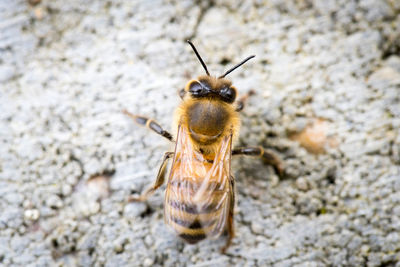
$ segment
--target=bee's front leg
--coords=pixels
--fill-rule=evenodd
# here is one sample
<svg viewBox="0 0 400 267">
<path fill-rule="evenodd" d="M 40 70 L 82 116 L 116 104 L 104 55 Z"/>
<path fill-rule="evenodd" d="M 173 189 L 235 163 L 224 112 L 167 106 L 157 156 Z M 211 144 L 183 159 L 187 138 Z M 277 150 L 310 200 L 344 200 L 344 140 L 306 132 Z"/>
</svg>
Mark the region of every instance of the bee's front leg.
<svg viewBox="0 0 400 267">
<path fill-rule="evenodd" d="M 148 128 L 172 142 L 174 141 L 172 136 L 169 132 L 165 130 L 155 121 L 142 116 L 132 114 L 126 110 L 123 110 L 122 112 L 131 118 L 137 123 L 143 126 L 149 127 Z"/>
<path fill-rule="evenodd" d="M 153 185 L 138 197 L 130 197 L 128 198 L 128 202 L 140 202 L 144 201 L 151 195 L 164 183 L 166 171 L 166 167 L 169 159 L 174 155 L 174 152 L 166 152 L 163 158 L 162 163 L 159 169 L 156 180 Z"/>
</svg>

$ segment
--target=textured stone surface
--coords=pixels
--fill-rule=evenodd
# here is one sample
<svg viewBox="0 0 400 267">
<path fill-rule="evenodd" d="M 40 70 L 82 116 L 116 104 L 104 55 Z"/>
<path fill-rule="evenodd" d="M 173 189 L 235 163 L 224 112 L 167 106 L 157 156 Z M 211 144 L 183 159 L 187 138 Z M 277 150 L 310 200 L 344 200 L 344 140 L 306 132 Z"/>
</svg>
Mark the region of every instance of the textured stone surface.
<svg viewBox="0 0 400 267">
<path fill-rule="evenodd" d="M 114 1 L 43 1 L 33 6 L 22 0 L 0 0 L 0 265 L 9 266 L 267 266 L 395 266 L 400 260 L 400 57 L 400 4 L 392 0 L 237 1 Z M 250 54 L 256 54 L 256 58 L 229 76 L 241 94 L 251 89 L 257 92 L 243 112 L 240 145 L 262 145 L 276 151 L 286 164 L 286 177 L 280 181 L 270 167 L 250 158 L 233 159 L 233 173 L 237 181 L 236 236 L 226 256 L 218 253 L 225 239 L 208 240 L 192 246 L 182 243 L 163 223 L 163 189 L 159 191 L 145 203 L 125 203 L 128 196 L 139 193 L 153 182 L 164 151 L 172 148 L 164 139 L 135 125 L 121 113 L 122 109 L 153 118 L 170 130 L 174 108 L 180 100 L 177 93 L 189 79 L 204 72 L 185 40 L 189 37 L 193 40 L 212 73 L 219 74 Z M 325 153 L 314 155 L 290 137 L 318 120 L 327 121 Z"/>
</svg>

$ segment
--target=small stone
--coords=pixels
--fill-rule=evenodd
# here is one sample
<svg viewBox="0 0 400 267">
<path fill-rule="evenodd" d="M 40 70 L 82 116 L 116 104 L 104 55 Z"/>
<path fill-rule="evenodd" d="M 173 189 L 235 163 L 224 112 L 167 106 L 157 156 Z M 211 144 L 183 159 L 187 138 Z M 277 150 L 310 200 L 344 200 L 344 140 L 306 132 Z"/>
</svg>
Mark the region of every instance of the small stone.
<svg viewBox="0 0 400 267">
<path fill-rule="evenodd" d="M 297 179 L 296 180 L 296 185 L 298 188 L 299 189 L 303 191 L 307 191 L 309 187 L 308 188 L 308 184 L 307 180 L 302 177 L 301 177 Z"/>
<path fill-rule="evenodd" d="M 24 211 L 24 217 L 26 220 L 35 221 L 39 219 L 40 215 L 40 214 L 39 210 L 35 209 L 29 209 Z"/>
<path fill-rule="evenodd" d="M 114 245 L 114 250 L 116 253 L 120 253 L 123 252 L 124 249 L 123 244 L 122 244 L 119 242 L 115 242 Z"/>
<path fill-rule="evenodd" d="M 143 265 L 146 266 L 152 266 L 154 262 L 152 259 L 148 258 L 147 258 L 143 261 Z"/>
<path fill-rule="evenodd" d="M 92 177 L 86 182 L 86 186 L 84 190 L 86 190 L 89 195 L 96 199 L 108 197 L 109 193 L 109 182 L 110 176 L 106 175 L 98 175 L 93 177 Z"/>
<path fill-rule="evenodd" d="M 67 196 L 71 194 L 72 192 L 72 186 L 68 184 L 64 184 L 61 189 L 62 193 L 63 196 Z"/>
<path fill-rule="evenodd" d="M 59 196 L 54 194 L 52 195 L 51 195 L 47 198 L 46 203 L 47 206 L 53 209 L 58 209 L 62 207 L 63 205 L 63 203 Z"/>
<path fill-rule="evenodd" d="M 93 201 L 91 201 L 89 207 L 90 214 L 95 214 L 99 212 L 100 210 L 100 203 Z"/>
<path fill-rule="evenodd" d="M 391 55 L 386 61 L 386 65 L 387 65 L 392 68 L 396 70 L 396 71 L 400 73 L 400 57 L 396 55 Z"/>
<path fill-rule="evenodd" d="M 149 247 L 154 243 L 154 241 L 151 235 L 147 235 L 144 240 L 145 244 Z"/>
<path fill-rule="evenodd" d="M 19 226 L 18 232 L 22 235 L 26 233 L 27 229 L 23 224 L 20 228 Z"/>
<path fill-rule="evenodd" d="M 258 234 L 262 234 L 264 233 L 264 229 L 265 227 L 261 224 L 257 222 L 253 221 L 251 224 L 251 228 L 254 233 Z"/>
</svg>

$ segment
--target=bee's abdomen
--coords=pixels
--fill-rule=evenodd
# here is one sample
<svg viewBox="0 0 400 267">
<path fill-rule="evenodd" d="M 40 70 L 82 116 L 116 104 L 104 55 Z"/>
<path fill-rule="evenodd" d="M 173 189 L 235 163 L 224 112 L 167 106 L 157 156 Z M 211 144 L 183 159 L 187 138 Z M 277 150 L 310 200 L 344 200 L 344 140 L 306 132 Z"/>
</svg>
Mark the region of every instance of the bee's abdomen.
<svg viewBox="0 0 400 267">
<path fill-rule="evenodd" d="M 191 244 L 195 244 L 202 240 L 206 239 L 207 236 L 206 235 L 203 231 L 203 233 L 194 234 L 190 233 L 191 234 L 186 233 L 182 232 L 184 233 L 179 234 L 179 238 L 180 237 L 186 241 L 187 243 Z"/>
<path fill-rule="evenodd" d="M 165 206 L 165 211 L 166 221 L 177 233 L 180 237 L 190 244 L 194 244 L 206 238 L 210 235 L 214 235 L 213 231 L 216 227 L 218 223 L 218 219 L 222 212 L 221 204 L 225 195 L 224 190 L 219 190 L 217 189 L 220 185 L 214 182 L 208 184 L 204 187 L 194 180 L 190 179 L 188 179 L 178 182 L 170 182 L 168 186 L 168 197 Z M 199 199 L 197 199 L 199 190 L 203 190 Z"/>
</svg>

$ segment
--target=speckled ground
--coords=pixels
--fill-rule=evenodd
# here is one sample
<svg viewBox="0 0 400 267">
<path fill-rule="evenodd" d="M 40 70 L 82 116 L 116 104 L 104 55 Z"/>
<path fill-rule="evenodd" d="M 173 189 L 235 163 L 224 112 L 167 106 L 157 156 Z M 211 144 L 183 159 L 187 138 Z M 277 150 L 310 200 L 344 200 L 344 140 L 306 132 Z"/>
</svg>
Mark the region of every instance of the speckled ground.
<svg viewBox="0 0 400 267">
<path fill-rule="evenodd" d="M 0 0 L 0 266 L 326 266 L 400 266 L 400 14 L 400 2 L 396 0 L 354 0 L 194 1 L 41 1 L 37 6 L 21 0 Z M 135 125 L 121 113 L 122 109 L 154 118 L 171 131 L 172 113 L 179 100 L 177 93 L 190 78 L 204 73 L 185 39 L 193 39 L 212 73 L 219 74 L 248 55 L 255 54 L 256 58 L 229 76 L 242 94 L 251 89 L 257 91 L 242 114 L 241 145 L 262 145 L 276 151 L 286 164 L 286 177 L 280 181 L 270 167 L 250 158 L 233 159 L 233 173 L 237 181 L 236 238 L 225 256 L 218 253 L 225 240 L 205 241 L 193 246 L 182 243 L 163 223 L 163 189 L 159 191 L 145 203 L 125 203 L 127 196 L 139 193 L 154 180 L 162 155 L 171 147 L 164 139 Z M 320 150 L 312 150 L 315 138 L 322 138 Z"/>
</svg>

